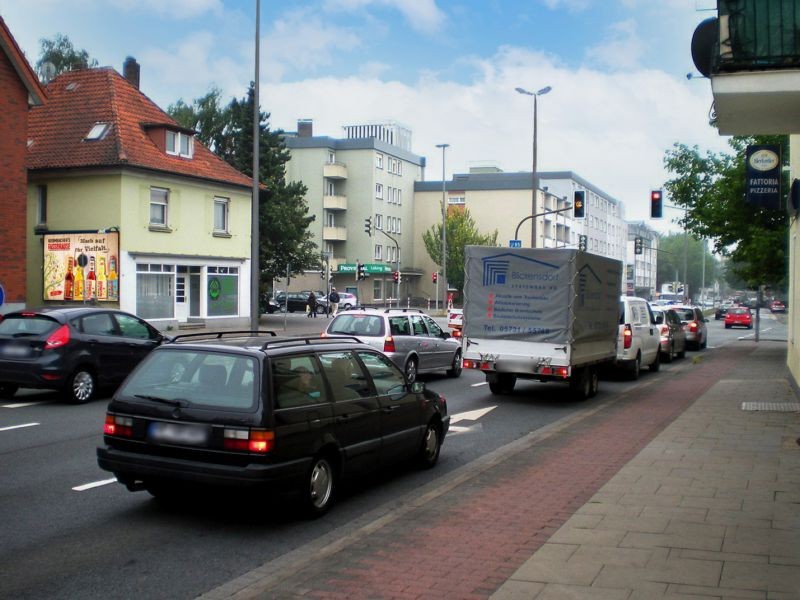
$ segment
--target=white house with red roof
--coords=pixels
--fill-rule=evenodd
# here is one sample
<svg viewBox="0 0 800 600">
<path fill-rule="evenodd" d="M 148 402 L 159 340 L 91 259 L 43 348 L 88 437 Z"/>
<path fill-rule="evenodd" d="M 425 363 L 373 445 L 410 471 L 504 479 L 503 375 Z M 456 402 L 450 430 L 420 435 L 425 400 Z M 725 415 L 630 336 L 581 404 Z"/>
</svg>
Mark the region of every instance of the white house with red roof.
<svg viewBox="0 0 800 600">
<path fill-rule="evenodd" d="M 227 164 L 196 140 L 193 131 L 182 127 L 139 90 L 139 64 L 129 56 L 124 65 L 125 77 L 109 67 L 62 73 L 47 85 L 48 104 L 31 110 L 28 137 L 28 305 L 97 302 L 135 313 L 160 327 L 191 322 L 246 325 L 250 312 L 251 179 Z"/>
</svg>

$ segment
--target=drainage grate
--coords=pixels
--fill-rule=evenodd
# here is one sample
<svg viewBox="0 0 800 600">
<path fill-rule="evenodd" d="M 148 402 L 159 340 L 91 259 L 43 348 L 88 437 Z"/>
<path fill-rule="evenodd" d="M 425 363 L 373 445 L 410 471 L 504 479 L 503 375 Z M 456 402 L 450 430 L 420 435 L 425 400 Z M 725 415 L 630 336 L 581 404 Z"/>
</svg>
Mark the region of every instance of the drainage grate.
<svg viewBox="0 0 800 600">
<path fill-rule="evenodd" d="M 742 402 L 742 410 L 747 411 L 762 411 L 785 412 L 800 412 L 800 403 L 778 402 Z"/>
</svg>

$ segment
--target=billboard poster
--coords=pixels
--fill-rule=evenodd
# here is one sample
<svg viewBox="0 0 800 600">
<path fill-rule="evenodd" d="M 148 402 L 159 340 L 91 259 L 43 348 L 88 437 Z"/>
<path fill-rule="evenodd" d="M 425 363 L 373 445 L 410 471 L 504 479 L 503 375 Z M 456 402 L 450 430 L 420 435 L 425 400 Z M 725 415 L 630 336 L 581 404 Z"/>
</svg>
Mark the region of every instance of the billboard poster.
<svg viewBox="0 0 800 600">
<path fill-rule="evenodd" d="M 776 210 L 781 209 L 781 147 L 777 145 L 751 145 L 746 148 L 746 198 L 748 203 L 764 208 Z"/>
<path fill-rule="evenodd" d="M 86 232 L 87 233 L 51 234 L 44 234 L 43 277 L 43 299 L 50 301 L 86 301 L 119 302 L 119 232 L 104 233 Z"/>
</svg>

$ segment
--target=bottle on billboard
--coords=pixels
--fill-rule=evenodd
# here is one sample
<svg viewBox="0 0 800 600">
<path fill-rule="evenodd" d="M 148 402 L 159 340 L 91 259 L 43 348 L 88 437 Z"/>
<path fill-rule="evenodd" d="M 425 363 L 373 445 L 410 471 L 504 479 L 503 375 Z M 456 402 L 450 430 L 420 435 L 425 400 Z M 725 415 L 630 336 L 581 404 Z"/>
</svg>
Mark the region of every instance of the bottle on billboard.
<svg viewBox="0 0 800 600">
<path fill-rule="evenodd" d="M 96 281 L 97 299 L 103 301 L 108 300 L 108 293 L 106 273 L 106 260 L 104 256 L 100 256 L 98 259 L 98 268 L 96 276 Z"/>
<path fill-rule="evenodd" d="M 117 270 L 117 259 L 115 255 L 111 255 L 109 259 L 109 271 L 107 280 L 108 296 L 108 300 L 115 301 L 119 299 L 119 284 Z"/>
<path fill-rule="evenodd" d="M 73 300 L 78 301 L 84 300 L 84 285 L 85 283 L 84 278 L 83 269 L 79 263 L 75 264 L 74 283 Z"/>
<path fill-rule="evenodd" d="M 74 291 L 74 274 L 73 272 L 74 258 L 71 256 L 67 258 L 67 270 L 65 278 L 64 291 L 64 300 L 72 300 Z"/>
<path fill-rule="evenodd" d="M 95 270 L 96 264 L 94 255 L 92 255 L 89 260 L 90 270 L 86 277 L 85 286 L 85 296 L 87 300 L 96 299 L 97 295 L 96 280 L 96 274 Z"/>
</svg>

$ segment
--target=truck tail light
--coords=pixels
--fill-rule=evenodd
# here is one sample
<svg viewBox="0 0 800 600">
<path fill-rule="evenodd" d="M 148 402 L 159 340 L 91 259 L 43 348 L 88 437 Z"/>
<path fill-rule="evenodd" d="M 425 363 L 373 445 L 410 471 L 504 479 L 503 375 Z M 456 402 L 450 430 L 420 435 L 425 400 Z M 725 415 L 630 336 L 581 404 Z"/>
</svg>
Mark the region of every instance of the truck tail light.
<svg viewBox="0 0 800 600">
<path fill-rule="evenodd" d="M 623 334 L 623 346 L 625 350 L 631 348 L 633 335 L 632 333 L 632 329 L 630 324 L 625 324 Z"/>
<path fill-rule="evenodd" d="M 394 340 L 392 336 L 387 336 L 384 340 L 384 345 L 383 352 L 387 353 L 389 352 L 393 353 L 396 351 L 395 344 Z"/>
<path fill-rule="evenodd" d="M 45 342 L 45 349 L 54 349 L 66 345 L 70 340 L 69 325 L 64 324 L 52 333 Z"/>
<path fill-rule="evenodd" d="M 133 419 L 130 417 L 125 417 L 111 414 L 107 414 L 105 419 L 104 430 L 104 434 L 107 435 L 119 437 L 127 437 L 129 438 L 133 436 Z"/>
<path fill-rule="evenodd" d="M 252 454 L 266 454 L 274 449 L 274 432 L 269 430 L 257 429 L 234 429 L 230 428 L 223 431 L 223 449 L 244 452 L 248 452 Z"/>
</svg>

